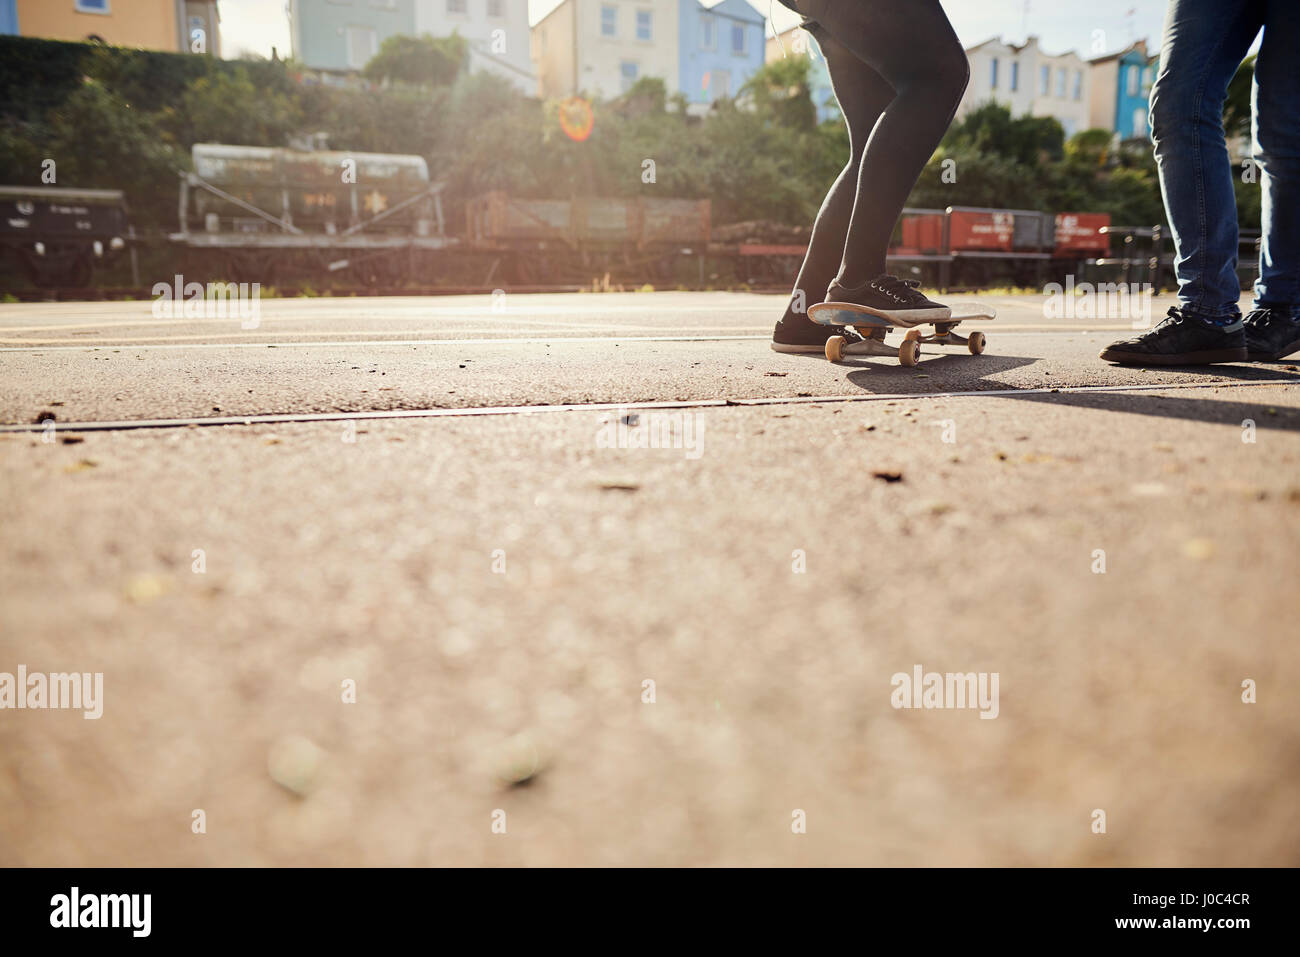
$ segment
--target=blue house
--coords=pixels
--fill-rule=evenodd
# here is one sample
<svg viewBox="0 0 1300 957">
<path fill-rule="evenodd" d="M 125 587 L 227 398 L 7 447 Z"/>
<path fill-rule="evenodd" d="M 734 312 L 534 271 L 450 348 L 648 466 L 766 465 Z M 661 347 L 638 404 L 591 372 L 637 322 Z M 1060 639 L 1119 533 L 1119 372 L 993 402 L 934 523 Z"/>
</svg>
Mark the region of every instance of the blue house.
<svg viewBox="0 0 1300 957">
<path fill-rule="evenodd" d="M 723 0 L 712 6 L 705 6 L 698 0 L 679 0 L 679 89 L 693 106 L 706 105 L 716 100 L 735 97 L 741 86 L 764 65 L 765 54 L 765 21 L 746 0 Z"/>
<path fill-rule="evenodd" d="M 1091 60 L 1090 67 L 1092 74 L 1089 124 L 1096 128 L 1108 129 L 1118 134 L 1121 139 L 1146 139 L 1149 135 L 1148 115 L 1150 91 L 1158 69 L 1158 56 L 1149 55 L 1144 41 L 1139 40 L 1125 50 Z"/>
<path fill-rule="evenodd" d="M 1150 92 L 1158 67 L 1158 57 L 1148 57 L 1144 49 L 1132 48 L 1119 57 L 1118 76 L 1118 90 L 1115 128 L 1123 139 L 1149 137 L 1148 117 Z"/>
<path fill-rule="evenodd" d="M 18 21 L 16 5 L 16 0 L 0 0 L 0 35 L 16 35 L 18 31 Z"/>
</svg>

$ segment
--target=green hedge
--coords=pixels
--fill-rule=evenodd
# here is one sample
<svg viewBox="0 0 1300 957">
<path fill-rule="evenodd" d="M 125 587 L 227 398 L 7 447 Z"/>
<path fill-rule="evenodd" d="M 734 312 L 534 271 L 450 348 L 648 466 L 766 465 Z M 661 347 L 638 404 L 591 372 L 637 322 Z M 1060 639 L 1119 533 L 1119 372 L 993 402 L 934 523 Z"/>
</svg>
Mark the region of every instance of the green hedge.
<svg viewBox="0 0 1300 957">
<path fill-rule="evenodd" d="M 16 120 L 29 121 L 41 118 L 47 110 L 59 104 L 82 83 L 83 71 L 81 65 L 90 50 L 90 45 L 4 35 L 0 35 L 0 113 Z"/>
<path fill-rule="evenodd" d="M 281 61 L 226 61 L 207 55 L 173 53 L 91 43 L 70 42 L 6 35 L 0 37 L 0 113 L 23 120 L 37 119 L 49 109 L 62 103 L 88 76 L 99 80 L 134 108 L 151 112 L 176 104 L 187 85 L 199 78 L 218 71 L 232 75 L 244 70 L 259 88 L 287 91 L 294 85 Z"/>
</svg>

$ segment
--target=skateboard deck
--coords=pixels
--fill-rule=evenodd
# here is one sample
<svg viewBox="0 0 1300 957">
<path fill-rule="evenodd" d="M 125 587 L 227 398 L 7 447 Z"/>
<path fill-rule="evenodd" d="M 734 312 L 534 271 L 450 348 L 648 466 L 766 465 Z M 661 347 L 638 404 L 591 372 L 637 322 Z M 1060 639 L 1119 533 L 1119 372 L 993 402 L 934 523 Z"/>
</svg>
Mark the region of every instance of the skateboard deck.
<svg viewBox="0 0 1300 957">
<path fill-rule="evenodd" d="M 876 355 L 896 357 L 903 366 L 915 366 L 919 360 L 920 344 L 965 345 L 972 354 L 979 355 L 984 351 L 986 340 L 982 332 L 974 331 L 968 336 L 960 336 L 952 330 L 963 321 L 990 320 L 996 317 L 996 310 L 991 306 L 980 302 L 967 301 L 952 303 L 950 317 L 912 322 L 897 321 L 877 315 L 856 304 L 840 302 L 822 302 L 808 308 L 808 317 L 819 324 L 852 326 L 867 339 L 863 342 L 850 344 L 841 336 L 832 336 L 826 341 L 825 353 L 828 360 L 835 362 L 848 355 Z M 904 340 L 898 347 L 889 346 L 884 342 L 887 332 L 894 328 L 906 329 Z M 926 335 L 917 327 L 931 325 L 935 327 L 934 334 Z"/>
</svg>

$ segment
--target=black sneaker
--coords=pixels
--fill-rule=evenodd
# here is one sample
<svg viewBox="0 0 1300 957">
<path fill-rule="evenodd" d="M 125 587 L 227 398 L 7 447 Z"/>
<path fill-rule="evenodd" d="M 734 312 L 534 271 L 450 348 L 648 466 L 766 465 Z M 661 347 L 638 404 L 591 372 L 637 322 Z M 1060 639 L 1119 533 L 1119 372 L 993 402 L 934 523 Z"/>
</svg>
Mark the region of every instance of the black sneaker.
<svg viewBox="0 0 1300 957">
<path fill-rule="evenodd" d="M 799 354 L 807 353 L 820 355 L 824 354 L 826 340 L 835 335 L 843 336 L 848 343 L 863 341 L 864 337 L 851 327 L 820 324 L 804 318 L 800 320 L 783 320 L 776 322 L 771 347 L 776 352 Z"/>
<path fill-rule="evenodd" d="M 1194 365 L 1242 361 L 1248 358 L 1244 328 L 1241 319 L 1229 326 L 1216 326 L 1192 316 L 1185 316 L 1176 308 L 1170 308 L 1167 317 L 1152 329 L 1131 339 L 1113 342 L 1099 354 L 1103 360 L 1123 364 L 1151 366 Z"/>
<path fill-rule="evenodd" d="M 1246 343 L 1249 359 L 1255 361 L 1277 361 L 1300 349 L 1300 319 L 1288 317 L 1285 313 L 1265 307 L 1256 309 L 1249 313 L 1244 322 Z"/>
<path fill-rule="evenodd" d="M 950 307 L 930 300 L 919 291 L 920 283 L 915 280 L 902 279 L 888 274 L 883 274 L 858 287 L 847 288 L 834 281 L 827 291 L 826 302 L 846 302 L 856 304 L 869 313 L 883 317 L 902 325 L 914 325 L 948 318 L 951 314 Z"/>
</svg>

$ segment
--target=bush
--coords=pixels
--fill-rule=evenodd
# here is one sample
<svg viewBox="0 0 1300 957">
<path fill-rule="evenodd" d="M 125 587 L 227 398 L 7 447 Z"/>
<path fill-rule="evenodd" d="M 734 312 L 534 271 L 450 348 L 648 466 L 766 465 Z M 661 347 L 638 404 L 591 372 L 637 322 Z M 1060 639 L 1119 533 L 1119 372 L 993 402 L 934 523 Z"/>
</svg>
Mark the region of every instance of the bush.
<svg viewBox="0 0 1300 957">
<path fill-rule="evenodd" d="M 195 77 L 183 90 L 176 104 L 161 111 L 160 120 L 172 141 L 187 146 L 197 142 L 213 142 L 250 145 L 282 145 L 288 135 L 301 127 L 304 116 L 296 97 L 275 89 L 258 88 L 246 67 L 239 65 L 235 70 L 205 72 Z"/>
<path fill-rule="evenodd" d="M 51 114 L 45 155 L 56 160 L 60 187 L 123 189 L 132 208 L 132 221 L 139 227 L 174 223 L 177 169 L 187 165 L 186 157 L 165 143 L 153 118 L 137 110 L 95 80 L 88 80 Z"/>
<path fill-rule="evenodd" d="M 454 82 L 466 65 L 468 49 L 465 39 L 454 33 L 448 37 L 435 38 L 427 34 L 417 37 L 398 35 L 385 38 L 377 54 L 363 67 L 362 76 L 377 81 L 389 81 L 423 87 L 445 86 Z"/>
</svg>

